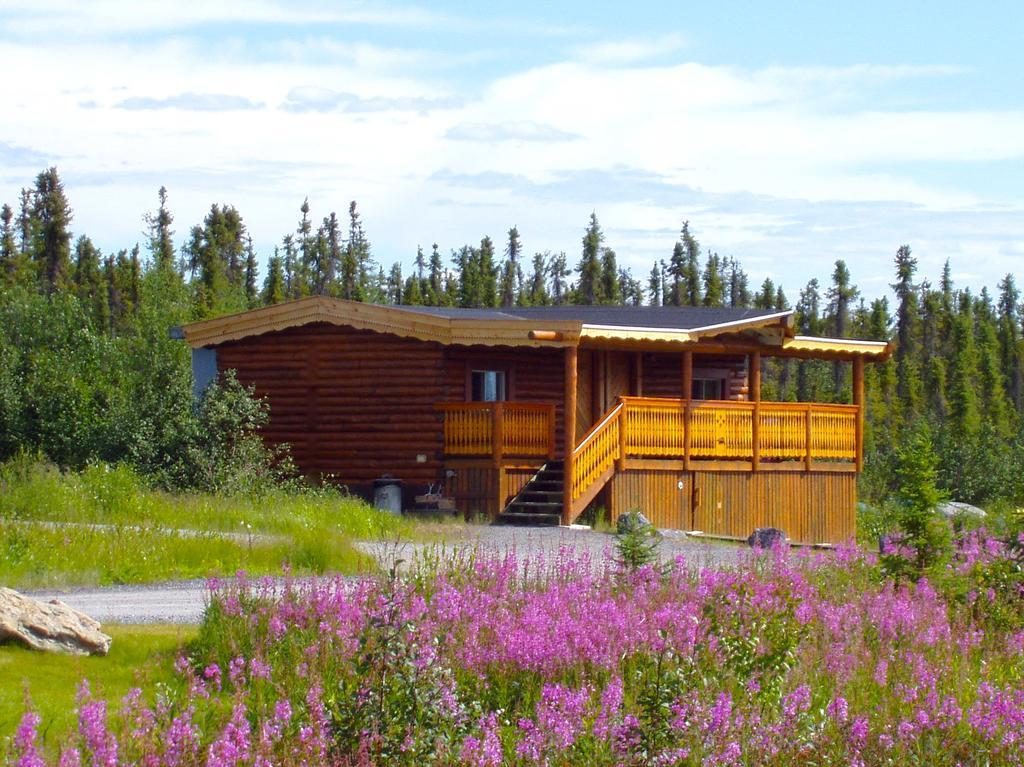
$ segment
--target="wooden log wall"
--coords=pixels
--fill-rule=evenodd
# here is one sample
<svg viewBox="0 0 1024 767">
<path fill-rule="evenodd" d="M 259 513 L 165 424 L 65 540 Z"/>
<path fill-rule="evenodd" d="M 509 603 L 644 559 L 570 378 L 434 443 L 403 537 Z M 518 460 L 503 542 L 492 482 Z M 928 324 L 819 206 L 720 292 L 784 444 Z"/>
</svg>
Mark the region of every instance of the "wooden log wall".
<svg viewBox="0 0 1024 767">
<path fill-rule="evenodd" d="M 235 369 L 239 379 L 269 401 L 271 418 L 262 435 L 272 444 L 288 443 L 299 469 L 309 476 L 329 475 L 358 492 L 369 493 L 374 479 L 388 473 L 405 481 L 406 502 L 429 485 L 444 480 L 442 414 L 434 408 L 437 403 L 466 401 L 468 369 L 507 369 L 510 398 L 556 404 L 556 438 L 560 455 L 563 436 L 563 351 L 559 349 L 502 350 L 485 347 L 444 347 L 435 343 L 326 324 L 313 324 L 226 343 L 217 348 L 219 370 Z M 518 492 L 516 475 L 475 469 L 459 476 L 460 508 L 479 507 L 480 513 L 494 514 L 499 493 Z"/>
<path fill-rule="evenodd" d="M 420 491 L 443 476 L 441 415 L 433 406 L 449 396 L 444 384 L 444 349 L 438 344 L 319 323 L 261 335 L 225 344 L 218 348 L 218 369 L 236 369 L 240 382 L 254 386 L 258 395 L 268 398 L 271 416 L 263 435 L 270 443 L 289 443 L 299 469 L 311 476 L 329 474 L 355 489 L 366 490 L 376 478 L 387 472 L 404 480 L 407 492 Z"/>
<path fill-rule="evenodd" d="M 640 510 L 658 527 L 700 531 L 707 535 L 744 539 L 757 527 L 776 527 L 782 529 L 792 541 L 805 544 L 842 543 L 854 538 L 856 531 L 856 477 L 855 473 L 801 472 L 754 472 L 682 471 L 676 461 L 629 462 L 626 469 L 611 480 L 607 497 L 613 523 L 620 515 L 635 509 Z M 684 485 L 683 492 L 677 488 L 680 480 Z"/>
<path fill-rule="evenodd" d="M 682 396 L 682 355 L 678 353 L 644 353 L 642 357 L 642 396 L 678 398 Z M 746 400 L 749 396 L 746 358 L 742 356 L 715 356 L 695 354 L 693 358 L 693 378 L 726 378 L 724 397 L 729 400 Z"/>
</svg>

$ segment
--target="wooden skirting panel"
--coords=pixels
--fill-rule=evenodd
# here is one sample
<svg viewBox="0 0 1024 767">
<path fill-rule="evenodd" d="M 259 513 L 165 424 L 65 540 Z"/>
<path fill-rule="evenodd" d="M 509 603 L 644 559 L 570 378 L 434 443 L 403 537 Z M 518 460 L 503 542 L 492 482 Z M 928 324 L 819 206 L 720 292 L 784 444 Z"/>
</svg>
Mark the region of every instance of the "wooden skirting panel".
<svg viewBox="0 0 1024 767">
<path fill-rule="evenodd" d="M 852 539 L 855 534 L 856 474 L 851 472 L 682 472 L 673 461 L 660 468 L 654 462 L 645 462 L 645 466 L 629 466 L 612 479 L 608 496 L 612 520 L 634 509 L 642 511 L 657 527 L 700 531 L 709 536 L 745 538 L 757 527 L 779 527 L 795 542 L 809 544 L 825 543 L 838 544 Z"/>
<path fill-rule="evenodd" d="M 610 482 L 608 495 L 612 523 L 622 514 L 637 510 L 641 512 L 658 528 L 677 529 L 689 529 L 690 507 L 693 480 L 691 472 L 645 468 L 627 469 L 614 475 Z"/>
<path fill-rule="evenodd" d="M 480 517 L 492 521 L 539 469 L 541 464 L 534 465 L 520 461 L 511 461 L 498 466 L 488 461 L 462 460 L 449 460 L 445 466 L 455 473 L 449 484 L 449 491 L 455 500 L 457 509 L 468 521 Z"/>
</svg>

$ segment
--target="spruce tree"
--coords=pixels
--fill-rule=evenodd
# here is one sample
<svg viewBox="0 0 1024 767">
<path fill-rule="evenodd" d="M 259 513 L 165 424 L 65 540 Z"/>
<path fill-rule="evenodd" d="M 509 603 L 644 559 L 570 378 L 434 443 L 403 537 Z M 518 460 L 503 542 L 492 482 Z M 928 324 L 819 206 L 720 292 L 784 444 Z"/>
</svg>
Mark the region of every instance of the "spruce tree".
<svg viewBox="0 0 1024 767">
<path fill-rule="evenodd" d="M 310 280 L 312 272 L 313 249 L 315 242 L 312 231 L 312 223 L 309 216 L 311 210 L 307 196 L 300 207 L 301 217 L 296 231 L 297 239 L 296 244 L 297 248 L 295 276 L 299 283 L 297 295 L 302 296 L 310 295 L 314 290 Z"/>
<path fill-rule="evenodd" d="M 339 222 L 336 215 L 333 211 L 323 219 L 320 237 L 322 243 L 317 257 L 316 292 L 321 295 L 333 295 L 337 293 L 338 272 L 343 270 L 344 261 L 342 239 Z"/>
<path fill-rule="evenodd" d="M 663 302 L 662 297 L 662 279 L 659 264 L 655 262 L 648 279 L 648 297 L 650 306 L 661 306 Z"/>
<path fill-rule="evenodd" d="M 153 264 L 158 270 L 167 271 L 174 268 L 174 257 L 173 232 L 171 228 L 173 217 L 167 207 L 167 189 L 162 185 L 158 191 L 159 208 L 155 213 L 147 213 L 144 218 L 148 228 L 149 249 Z"/>
<path fill-rule="evenodd" d="M 708 253 L 703 276 L 703 285 L 704 289 L 703 306 L 720 307 L 724 305 L 725 296 L 724 292 L 725 288 L 721 271 L 722 264 L 719 255 L 708 250 Z"/>
<path fill-rule="evenodd" d="M 748 308 L 752 299 L 749 287 L 749 278 L 735 258 L 729 258 L 728 262 L 729 274 L 728 286 L 729 306 L 735 308 Z"/>
<path fill-rule="evenodd" d="M 568 281 L 571 274 L 568 264 L 566 255 L 564 251 L 550 257 L 549 264 L 549 270 L 551 278 L 551 295 L 554 305 L 563 305 L 569 303 L 572 291 L 572 287 Z"/>
<path fill-rule="evenodd" d="M 575 303 L 587 305 L 598 303 L 601 289 L 601 272 L 600 253 L 604 237 L 595 212 L 592 212 L 588 226 L 582 239 L 582 247 L 581 258 L 576 268 L 579 277 L 576 288 Z"/>
<path fill-rule="evenodd" d="M 754 299 L 754 307 L 763 310 L 771 310 L 775 308 L 776 290 L 775 286 L 771 278 L 766 277 Z"/>
<path fill-rule="evenodd" d="M 445 277 L 445 272 L 438 245 L 435 241 L 432 246 L 432 250 L 429 263 L 429 288 L 427 294 L 427 304 L 433 306 L 440 306 L 444 304 L 443 298 L 446 292 Z"/>
<path fill-rule="evenodd" d="M 280 303 L 285 300 L 287 287 L 284 266 L 284 262 L 276 247 L 274 254 L 268 261 L 268 271 L 265 279 L 261 298 L 264 305 L 272 305 Z"/>
<path fill-rule="evenodd" d="M 49 293 L 64 288 L 68 282 L 70 269 L 71 233 L 69 229 L 72 213 L 56 168 L 51 167 L 38 175 L 33 196 L 32 219 L 34 223 L 32 234 L 32 258 L 43 285 Z"/>
<path fill-rule="evenodd" d="M 387 280 L 386 295 L 388 303 L 394 305 L 400 305 L 404 303 L 403 282 L 401 263 L 395 262 L 391 268 Z"/>
<path fill-rule="evenodd" d="M 837 338 L 845 338 L 849 335 L 850 325 L 850 305 L 859 293 L 858 289 L 852 284 L 849 269 L 843 260 L 836 260 L 832 276 L 832 284 L 828 294 L 830 302 L 829 311 L 831 322 L 830 332 Z M 835 398 L 839 400 L 845 388 L 846 366 L 841 361 L 834 361 L 833 366 L 833 391 Z"/>
<path fill-rule="evenodd" d="M 258 265 L 252 242 L 251 236 L 247 236 L 246 240 L 245 279 L 244 285 L 247 302 L 249 308 L 255 308 L 259 303 L 260 298 L 258 290 Z"/>
<path fill-rule="evenodd" d="M 524 303 L 531 306 L 546 306 L 552 302 L 547 287 L 547 277 L 549 253 L 536 252 L 533 257 L 532 270 L 526 295 L 527 299 Z"/>
<path fill-rule="evenodd" d="M 1011 417 L 1011 405 L 1006 392 L 1005 383 L 1000 362 L 999 343 L 994 317 L 987 314 L 977 318 L 976 340 L 979 370 L 978 382 L 982 400 L 982 410 L 985 422 L 997 436 L 1005 440 L 1009 437 L 1013 429 Z"/>
<path fill-rule="evenodd" d="M 295 299 L 302 296 L 298 263 L 298 256 L 293 235 L 287 233 L 282 239 L 282 247 L 284 251 L 283 260 L 283 274 L 284 284 L 283 291 L 285 299 Z"/>
<path fill-rule="evenodd" d="M 522 245 L 517 227 L 513 226 L 508 232 L 508 239 L 505 251 L 505 260 L 502 266 L 500 284 L 500 305 L 506 308 L 514 306 L 517 302 L 521 288 L 522 278 L 521 267 L 519 261 L 522 250 Z"/>
<path fill-rule="evenodd" d="M 912 257 L 909 245 L 903 245 L 898 250 L 895 258 L 896 280 L 891 286 L 897 298 L 896 333 L 897 347 L 895 351 L 897 383 L 897 395 L 903 409 L 908 416 L 918 413 L 921 396 L 920 376 L 916 356 L 917 352 L 916 345 L 918 337 L 918 295 L 913 281 L 917 268 L 917 260 Z"/>
<path fill-rule="evenodd" d="M 683 278 L 685 293 L 685 303 L 691 306 L 698 306 L 702 304 L 701 283 L 701 276 L 699 264 L 699 243 L 689 230 L 689 222 L 685 221 L 683 226 L 681 240 L 685 253 L 685 266 Z"/>
<path fill-rule="evenodd" d="M 959 439 L 971 439 L 977 435 L 981 424 L 975 386 L 978 379 L 978 362 L 974 339 L 973 318 L 969 301 L 962 301 L 960 310 L 955 316 L 953 322 L 953 357 L 950 371 L 949 400 L 950 418 L 955 437 Z"/>
<path fill-rule="evenodd" d="M 349 206 L 349 232 L 344 264 L 354 273 L 347 279 L 354 279 L 351 295 L 344 295 L 358 301 L 371 301 L 381 293 L 384 280 L 380 278 L 383 270 L 377 269 L 377 287 L 374 286 L 374 276 L 375 266 L 371 254 L 370 243 L 366 237 L 360 215 L 357 209 L 357 203 L 353 199 Z"/>
<path fill-rule="evenodd" d="M 457 305 L 464 308 L 471 308 L 479 305 L 481 292 L 478 257 L 471 246 L 465 245 L 458 251 L 453 253 L 454 272 L 458 279 L 457 298 Z"/>
<path fill-rule="evenodd" d="M 476 253 L 476 262 L 477 276 L 479 288 L 475 305 L 488 308 L 498 306 L 498 292 L 497 288 L 498 276 L 494 258 L 494 247 L 493 242 L 489 236 L 484 236 L 481 240 L 480 246 Z"/>
<path fill-rule="evenodd" d="M 13 221 L 14 216 L 12 208 L 8 204 L 4 204 L 0 210 L 0 285 L 13 285 L 18 255 L 14 232 Z"/>
<path fill-rule="evenodd" d="M 599 296 L 599 303 L 614 305 L 621 305 L 623 301 L 623 286 L 620 280 L 620 275 L 615 252 L 610 248 L 604 247 L 601 254 L 601 270 Z"/>
<path fill-rule="evenodd" d="M 682 306 L 684 302 L 684 281 L 686 274 L 686 256 L 682 240 L 678 240 L 674 244 L 672 253 L 666 270 L 669 288 L 665 303 L 672 306 Z M 684 222 L 684 233 L 686 233 L 688 222 Z M 658 289 L 660 294 L 660 284 Z"/>
<path fill-rule="evenodd" d="M 83 235 L 78 238 L 75 245 L 75 262 L 73 280 L 75 294 L 87 310 L 97 330 L 107 333 L 110 323 L 110 315 L 108 301 L 108 290 L 104 280 L 102 265 L 102 255 L 89 238 Z"/>
<path fill-rule="evenodd" d="M 631 271 L 627 268 L 620 269 L 618 281 L 621 287 L 622 295 L 622 304 L 630 306 L 639 306 L 643 305 L 644 299 L 644 291 L 640 280 L 633 278 Z"/>
<path fill-rule="evenodd" d="M 1000 363 L 1006 391 L 1014 408 L 1019 412 L 1024 408 L 1024 367 L 1022 363 L 1021 334 L 1020 291 L 1016 288 L 1013 275 L 1008 273 L 999 283 L 998 318 L 998 338 Z"/>
</svg>

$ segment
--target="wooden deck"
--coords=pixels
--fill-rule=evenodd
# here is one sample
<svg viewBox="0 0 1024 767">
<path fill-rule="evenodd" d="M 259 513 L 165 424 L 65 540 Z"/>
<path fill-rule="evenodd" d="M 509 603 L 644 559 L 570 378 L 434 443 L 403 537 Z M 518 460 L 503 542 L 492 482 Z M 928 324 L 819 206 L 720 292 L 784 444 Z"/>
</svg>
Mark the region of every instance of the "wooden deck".
<svg viewBox="0 0 1024 767">
<path fill-rule="evenodd" d="M 815 481 L 779 478 L 749 483 L 739 475 L 783 472 L 806 474 L 855 475 L 861 462 L 861 413 L 858 405 L 807 403 L 708 401 L 643 397 L 622 397 L 582 438 L 571 452 L 566 480 L 570 507 L 562 512 L 565 521 L 573 521 L 614 479 L 610 504 L 620 507 L 630 504 L 624 489 L 635 486 L 635 495 L 651 495 L 645 477 L 660 488 L 643 506 L 680 510 L 672 525 L 691 529 L 708 518 L 712 511 L 700 508 L 701 487 L 717 498 L 721 486 L 755 487 L 754 496 L 762 496 L 761 486 L 789 490 Z M 446 457 L 462 459 L 487 459 L 497 469 L 512 459 L 544 461 L 555 457 L 554 406 L 542 403 L 505 402 L 501 403 L 456 403 L 437 405 L 444 414 L 444 443 Z M 675 498 L 674 486 L 686 484 L 676 475 L 690 478 L 685 503 Z M 800 529 L 816 530 L 809 508 L 801 513 Z M 712 486 L 691 472 L 723 474 Z M 829 482 L 840 482 L 844 500 L 851 482 L 837 479 Z M 723 523 L 733 536 L 742 522 Z M 765 510 L 773 505 L 764 499 L 754 507 Z M 746 491 L 742 494 L 753 502 L 754 498 Z"/>
</svg>

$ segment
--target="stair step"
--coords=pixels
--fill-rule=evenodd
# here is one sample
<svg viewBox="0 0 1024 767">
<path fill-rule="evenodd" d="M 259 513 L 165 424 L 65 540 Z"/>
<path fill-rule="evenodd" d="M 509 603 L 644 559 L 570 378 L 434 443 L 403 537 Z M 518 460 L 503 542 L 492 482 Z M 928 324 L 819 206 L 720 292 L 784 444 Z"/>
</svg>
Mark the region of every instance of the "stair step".
<svg viewBox="0 0 1024 767">
<path fill-rule="evenodd" d="M 525 510 L 528 512 L 538 511 L 539 512 L 556 512 L 560 513 L 562 509 L 562 502 L 545 502 L 517 501 L 509 506 L 505 511 L 514 511 Z"/>
<path fill-rule="evenodd" d="M 549 513 L 516 513 L 504 512 L 498 516 L 496 523 L 500 525 L 541 525 L 556 526 L 560 524 L 561 520 L 561 514 Z"/>
</svg>

